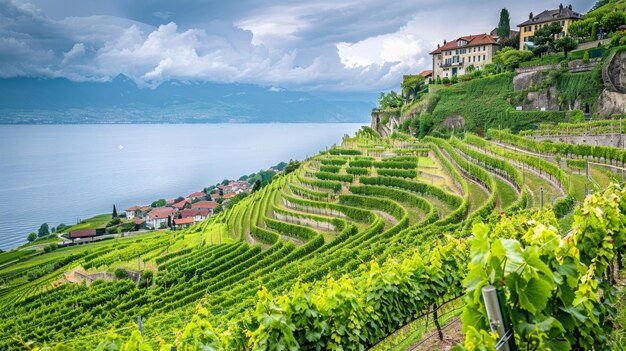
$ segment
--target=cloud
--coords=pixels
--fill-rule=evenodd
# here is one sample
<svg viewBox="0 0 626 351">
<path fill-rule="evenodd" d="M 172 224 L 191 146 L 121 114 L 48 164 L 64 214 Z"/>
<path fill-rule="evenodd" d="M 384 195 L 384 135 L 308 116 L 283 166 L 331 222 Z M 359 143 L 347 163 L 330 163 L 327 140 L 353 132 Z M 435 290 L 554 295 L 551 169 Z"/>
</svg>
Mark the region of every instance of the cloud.
<svg viewBox="0 0 626 351">
<path fill-rule="evenodd" d="M 193 0 L 170 1 L 156 0 L 150 2 L 113 0 L 98 8 L 99 13 L 89 12 L 90 0 L 74 8 L 60 9 L 43 0 L 0 0 L 0 77 L 33 76 L 64 77 L 77 81 L 107 81 L 123 73 L 141 86 L 152 87 L 168 80 L 251 83 L 272 87 L 324 91 L 376 91 L 398 86 L 403 74 L 418 72 L 430 66 L 429 52 L 444 39 L 452 39 L 461 35 L 487 32 L 494 28 L 501 6 L 511 9 L 513 26 L 531 10 L 544 9 L 545 1 L 531 0 L 527 3 L 494 1 L 475 3 L 456 1 L 420 0 L 390 4 L 385 0 L 360 0 L 300 2 L 277 0 L 270 3 L 244 0 L 236 6 L 229 3 L 203 4 Z M 590 1 L 578 0 L 573 5 L 578 8 Z"/>
<path fill-rule="evenodd" d="M 64 65 L 70 62 L 83 56 L 86 52 L 85 45 L 82 43 L 76 43 L 72 48 L 71 50 L 63 54 L 64 56 L 62 61 L 61 64 Z"/>
</svg>

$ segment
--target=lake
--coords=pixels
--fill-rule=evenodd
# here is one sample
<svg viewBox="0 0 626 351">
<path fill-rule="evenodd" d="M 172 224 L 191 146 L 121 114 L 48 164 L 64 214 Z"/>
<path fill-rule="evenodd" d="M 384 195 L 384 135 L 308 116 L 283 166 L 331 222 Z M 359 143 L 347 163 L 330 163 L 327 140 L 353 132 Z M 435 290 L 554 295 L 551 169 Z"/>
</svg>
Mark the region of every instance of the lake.
<svg viewBox="0 0 626 351">
<path fill-rule="evenodd" d="M 47 222 L 52 228 L 60 223 L 71 224 L 98 214 L 111 212 L 114 203 L 119 211 L 136 204 L 148 204 L 160 198 L 171 199 L 189 194 L 226 179 L 235 179 L 290 159 L 303 159 L 340 142 L 344 134 L 354 134 L 362 124 L 178 124 L 118 125 L 0 125 L 0 213 L 4 214 L 0 226 L 0 249 L 10 249 L 26 242 L 27 233 L 38 230 L 41 223 Z"/>
</svg>

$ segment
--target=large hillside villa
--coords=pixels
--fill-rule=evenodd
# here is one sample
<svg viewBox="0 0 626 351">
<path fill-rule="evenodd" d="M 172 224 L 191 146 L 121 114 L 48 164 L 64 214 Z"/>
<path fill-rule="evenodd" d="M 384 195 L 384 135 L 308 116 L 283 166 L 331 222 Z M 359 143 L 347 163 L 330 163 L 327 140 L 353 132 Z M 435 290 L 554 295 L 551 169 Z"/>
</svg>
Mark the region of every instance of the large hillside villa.
<svg viewBox="0 0 626 351">
<path fill-rule="evenodd" d="M 432 74 L 433 78 L 442 78 L 460 75 L 467 73 L 467 69 L 470 65 L 480 70 L 485 64 L 491 63 L 494 54 L 500 47 L 495 37 L 489 34 L 480 34 L 476 35 L 470 35 L 461 37 L 453 41 L 448 42 L 444 40 L 443 45 L 438 45 L 437 49 L 429 54 L 432 55 L 433 63 Z"/>
<path fill-rule="evenodd" d="M 574 21 L 581 20 L 583 15 L 574 11 L 571 4 L 568 6 L 564 6 L 561 4 L 558 9 L 550 10 L 546 10 L 536 15 L 531 12 L 528 20 L 518 25 L 520 32 L 520 41 L 519 46 L 520 50 L 527 50 L 533 46 L 533 39 L 535 31 L 543 27 L 556 22 L 558 22 L 564 30 L 558 35 L 561 37 L 568 33 L 570 24 Z"/>
</svg>

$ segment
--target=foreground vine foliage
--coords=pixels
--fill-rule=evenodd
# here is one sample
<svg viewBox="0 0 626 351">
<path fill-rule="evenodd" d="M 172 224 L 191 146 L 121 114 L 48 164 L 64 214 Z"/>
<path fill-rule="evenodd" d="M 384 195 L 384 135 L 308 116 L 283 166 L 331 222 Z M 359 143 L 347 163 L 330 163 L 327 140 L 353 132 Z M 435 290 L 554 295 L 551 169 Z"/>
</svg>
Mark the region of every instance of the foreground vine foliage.
<svg viewBox="0 0 626 351">
<path fill-rule="evenodd" d="M 475 225 L 472 232 L 474 237 L 470 240 L 471 258 L 468 267 L 469 272 L 464 281 L 467 305 L 462 315 L 463 331 L 466 335 L 464 346 L 457 349 L 476 350 L 488 350 L 493 348 L 495 336 L 487 333 L 489 326 L 480 289 L 487 285 L 493 285 L 504 293 L 507 307 L 515 334 L 515 342 L 521 350 L 568 350 L 572 349 L 607 350 L 607 333 L 612 327 L 610 320 L 615 299 L 615 290 L 612 284 L 613 267 L 617 254 L 624 249 L 626 198 L 626 191 L 615 184 L 603 193 L 589 195 L 576 213 L 572 232 L 564 236 L 559 235 L 556 223 L 550 212 L 541 213 L 530 218 L 526 215 L 517 215 L 510 218 L 503 218 L 493 229 L 484 224 Z"/>
</svg>

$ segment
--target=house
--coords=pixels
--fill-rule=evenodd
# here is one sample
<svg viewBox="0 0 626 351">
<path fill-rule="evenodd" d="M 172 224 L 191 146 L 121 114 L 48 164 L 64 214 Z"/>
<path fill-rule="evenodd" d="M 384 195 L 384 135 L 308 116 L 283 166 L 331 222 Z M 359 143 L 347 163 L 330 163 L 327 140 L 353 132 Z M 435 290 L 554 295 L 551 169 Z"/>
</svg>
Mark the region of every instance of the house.
<svg viewBox="0 0 626 351">
<path fill-rule="evenodd" d="M 172 205 L 172 206 L 175 210 L 179 211 L 187 207 L 187 208 L 189 207 L 188 205 L 190 201 L 187 199 L 185 199 L 183 200 Z"/>
<path fill-rule="evenodd" d="M 419 75 L 425 78 L 425 82 L 428 82 L 429 79 L 432 78 L 433 74 L 433 70 L 423 70 Z"/>
<path fill-rule="evenodd" d="M 138 212 L 140 212 L 140 207 L 138 206 L 133 206 L 131 207 L 130 207 L 125 210 L 125 214 L 127 219 L 132 219 L 138 216 Z"/>
<path fill-rule="evenodd" d="M 75 239 L 82 238 L 86 238 L 95 237 L 97 232 L 96 233 L 96 229 L 81 229 L 77 230 L 71 231 L 69 233 L 69 238 L 73 240 Z"/>
<path fill-rule="evenodd" d="M 144 219 L 135 217 L 134 220 L 135 225 L 135 229 L 137 230 L 144 227 L 145 225 L 145 221 Z"/>
<path fill-rule="evenodd" d="M 153 209 L 147 214 L 146 221 L 146 225 L 148 228 L 157 229 L 168 225 L 168 220 L 170 220 L 173 215 L 175 211 L 172 207 L 159 207 Z"/>
<path fill-rule="evenodd" d="M 185 209 L 179 212 L 182 218 L 190 217 L 194 218 L 195 223 L 196 222 L 200 222 L 208 218 L 209 216 L 209 211 L 207 210 L 191 209 Z"/>
<path fill-rule="evenodd" d="M 218 185 L 217 188 L 222 191 L 223 194 L 233 193 L 237 194 L 246 191 L 250 188 L 250 184 L 244 181 L 236 180 L 238 181 L 234 181 L 230 180 L 228 184 L 225 185 L 223 184 Z"/>
<path fill-rule="evenodd" d="M 206 194 L 203 192 L 193 192 L 195 193 L 191 193 L 187 198 L 189 198 L 192 202 L 198 200 L 202 200 L 206 199 Z"/>
<path fill-rule="evenodd" d="M 562 37 L 569 31 L 569 27 L 572 22 L 582 19 L 583 16 L 572 9 L 572 5 L 566 6 L 560 4 L 559 8 L 554 10 L 546 10 L 535 16 L 531 11 L 528 20 L 518 25 L 520 29 L 520 42 L 519 46 L 520 50 L 528 49 L 534 47 L 533 40 L 534 34 L 538 29 L 556 22 L 560 24 L 563 29 L 561 33 L 557 36 Z"/>
<path fill-rule="evenodd" d="M 433 63 L 432 74 L 434 78 L 442 78 L 465 74 L 470 66 L 480 69 L 486 64 L 491 63 L 495 53 L 500 47 L 496 39 L 492 36 L 488 34 L 472 35 L 464 36 L 450 42 L 444 41 L 443 45 L 438 45 L 437 49 L 431 52 Z"/>
<path fill-rule="evenodd" d="M 497 33 L 498 29 L 496 26 L 490 33 L 490 35 L 494 37 L 499 42 L 503 39 L 508 39 L 516 37 L 518 34 L 519 36 L 519 31 L 511 30 L 509 32 L 508 36 L 505 38 L 500 38 Z"/>
<path fill-rule="evenodd" d="M 193 217 L 184 217 L 182 218 L 174 219 L 174 226 L 177 230 L 178 229 L 186 228 L 194 224 L 195 222 Z"/>
<path fill-rule="evenodd" d="M 193 204 L 192 205 L 192 209 L 201 210 L 207 210 L 212 215 L 215 209 L 219 205 L 217 202 L 213 201 L 208 201 L 204 200 L 206 201 L 200 201 Z"/>
</svg>

